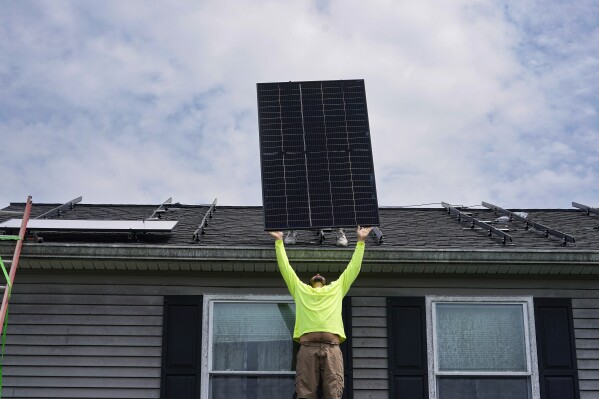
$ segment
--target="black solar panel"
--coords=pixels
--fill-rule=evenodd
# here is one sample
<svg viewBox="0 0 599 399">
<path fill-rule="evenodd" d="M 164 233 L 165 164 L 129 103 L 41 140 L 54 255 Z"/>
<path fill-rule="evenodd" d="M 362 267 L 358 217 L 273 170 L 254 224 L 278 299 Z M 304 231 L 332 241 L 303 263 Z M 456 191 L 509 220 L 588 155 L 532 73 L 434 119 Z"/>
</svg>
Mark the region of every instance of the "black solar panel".
<svg viewBox="0 0 599 399">
<path fill-rule="evenodd" d="M 378 208 L 364 81 L 360 80 L 263 83 L 257 84 L 265 230 L 307 229 L 379 225 Z"/>
</svg>

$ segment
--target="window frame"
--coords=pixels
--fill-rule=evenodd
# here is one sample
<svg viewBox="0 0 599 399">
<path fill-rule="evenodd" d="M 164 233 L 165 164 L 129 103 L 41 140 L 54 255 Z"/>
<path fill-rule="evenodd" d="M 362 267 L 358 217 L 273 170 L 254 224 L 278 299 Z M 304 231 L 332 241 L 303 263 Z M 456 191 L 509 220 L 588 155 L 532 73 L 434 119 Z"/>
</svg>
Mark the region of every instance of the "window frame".
<svg viewBox="0 0 599 399">
<path fill-rule="evenodd" d="M 211 376 L 220 376 L 224 375 L 239 376 L 288 376 L 295 375 L 295 371 L 228 371 L 224 370 L 212 371 L 212 364 L 213 325 L 214 303 L 287 303 L 294 304 L 293 298 L 289 295 L 204 295 L 203 308 L 202 333 L 202 356 L 201 379 L 202 383 L 201 390 L 201 399 L 209 399 Z"/>
<path fill-rule="evenodd" d="M 427 335 L 428 383 L 429 387 L 429 399 L 438 399 L 437 392 L 437 385 L 438 377 L 452 376 L 475 377 L 491 377 L 496 376 L 500 378 L 509 377 L 529 377 L 530 385 L 531 399 L 540 399 L 537 348 L 533 297 L 492 297 L 438 296 L 425 296 Z M 438 371 L 438 359 L 436 325 L 436 304 L 461 304 L 484 304 L 510 304 L 522 306 L 524 323 L 526 351 L 527 371 Z"/>
</svg>

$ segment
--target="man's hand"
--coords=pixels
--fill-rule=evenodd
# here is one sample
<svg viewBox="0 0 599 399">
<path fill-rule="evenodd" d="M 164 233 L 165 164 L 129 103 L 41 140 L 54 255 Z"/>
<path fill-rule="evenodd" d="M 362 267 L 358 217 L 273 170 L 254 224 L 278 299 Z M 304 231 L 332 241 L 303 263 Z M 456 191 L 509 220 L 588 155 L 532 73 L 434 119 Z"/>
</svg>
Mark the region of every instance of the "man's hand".
<svg viewBox="0 0 599 399">
<path fill-rule="evenodd" d="M 365 242 L 366 239 L 370 233 L 372 229 L 372 227 L 362 227 L 358 226 L 356 232 L 358 241 L 361 242 Z"/>
<path fill-rule="evenodd" d="M 270 231 L 269 234 L 276 240 L 282 240 L 284 235 L 285 234 L 281 231 Z"/>
</svg>

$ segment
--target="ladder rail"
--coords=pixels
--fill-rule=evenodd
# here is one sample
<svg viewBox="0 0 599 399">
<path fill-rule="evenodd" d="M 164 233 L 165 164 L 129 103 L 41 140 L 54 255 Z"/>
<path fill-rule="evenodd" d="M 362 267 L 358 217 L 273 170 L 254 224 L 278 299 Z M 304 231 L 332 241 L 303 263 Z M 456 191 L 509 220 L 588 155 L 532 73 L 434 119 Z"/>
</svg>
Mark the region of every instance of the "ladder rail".
<svg viewBox="0 0 599 399">
<path fill-rule="evenodd" d="M 23 243 L 25 236 L 28 221 L 30 216 L 32 204 L 32 197 L 28 196 L 25 211 L 23 215 L 22 223 L 19 232 L 19 240 L 17 241 L 13 256 L 9 273 L 9 281 L 5 290 L 0 311 L 0 329 L 3 328 L 12 286 L 14 281 Z"/>
</svg>

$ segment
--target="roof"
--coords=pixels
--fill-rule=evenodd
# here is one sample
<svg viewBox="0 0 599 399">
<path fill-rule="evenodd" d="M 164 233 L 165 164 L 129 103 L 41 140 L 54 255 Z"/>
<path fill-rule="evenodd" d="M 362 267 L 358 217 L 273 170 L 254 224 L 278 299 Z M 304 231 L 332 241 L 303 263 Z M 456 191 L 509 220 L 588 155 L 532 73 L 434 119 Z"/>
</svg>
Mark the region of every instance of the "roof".
<svg viewBox="0 0 599 399">
<path fill-rule="evenodd" d="M 531 220 L 574 237 L 576 241 L 563 246 L 561 238 L 543 236 L 543 232 L 527 229 L 521 221 L 495 221 L 501 216 L 488 209 L 471 208 L 464 210 L 477 219 L 488 222 L 512 237 L 512 241 L 502 245 L 502 239 L 496 236 L 489 237 L 486 229 L 472 228 L 470 223 L 462 222 L 442 208 L 420 208 L 384 207 L 380 210 L 381 231 L 385 236 L 380 246 L 374 237 L 369 238 L 361 273 L 422 275 L 441 274 L 515 275 L 528 277 L 545 276 L 596 278 L 599 274 L 599 216 L 575 209 L 521 209 L 513 211 L 526 212 Z M 275 273 L 277 269 L 274 259 L 273 240 L 264 230 L 262 208 L 255 206 L 218 206 L 202 235 L 196 241 L 193 234 L 211 207 L 207 205 L 171 204 L 162 215 L 162 220 L 178 221 L 171 233 L 76 231 L 28 231 L 19 268 L 43 270 L 123 271 L 136 273 L 142 271 L 245 273 Z M 347 231 L 348 248 L 336 247 L 335 231 L 325 232 L 325 241 L 320 245 L 316 231 L 299 231 L 297 245 L 287 245 L 287 251 L 294 267 L 300 275 L 317 272 L 337 274 L 343 271 L 356 239 L 354 231 Z M 73 207 L 51 217 L 66 220 L 146 220 L 157 210 L 157 205 L 118 205 L 77 204 Z M 59 204 L 33 204 L 32 219 L 56 208 Z M 0 242 L 2 257 L 10 254 L 10 243 Z M 25 209 L 24 203 L 12 203 L 6 210 L 17 211 Z M 12 216 L 0 214 L 0 223 Z"/>
<path fill-rule="evenodd" d="M 512 242 L 502 243 L 502 239 L 496 236 L 489 237 L 487 231 L 478 227 L 474 228 L 467 222 L 459 222 L 455 216 L 450 216 L 444 208 L 419 208 L 383 207 L 379 209 L 381 225 L 380 229 L 384 235 L 383 243 L 379 246 L 373 236 L 369 246 L 371 250 L 406 249 L 425 249 L 498 250 L 599 251 L 599 216 L 576 209 L 512 209 L 516 212 L 527 212 L 528 219 L 572 236 L 576 241 L 565 246 L 560 238 L 544 235 L 542 231 L 526 228 L 525 223 L 518 221 L 497 221 L 501 215 L 487 209 L 472 208 L 464 209 L 468 214 L 503 231 L 512 237 Z M 89 244 L 122 243 L 139 246 L 240 247 L 272 248 L 272 238 L 264 231 L 262 207 L 256 206 L 217 206 L 203 233 L 196 242 L 192 236 L 209 209 L 209 205 L 186 205 L 177 203 L 169 206 L 167 211 L 162 214 L 162 220 L 179 221 L 170 234 L 151 233 L 134 235 L 125 233 L 113 234 L 70 232 L 39 232 L 44 243 L 85 243 Z M 72 210 L 63 211 L 61 216 L 55 215 L 49 219 L 98 220 L 142 220 L 150 217 L 158 205 L 88 204 L 76 204 Z M 299 231 L 296 248 L 335 248 L 335 231 L 325 231 L 325 242 L 319 244 L 317 231 Z M 47 212 L 62 204 L 33 204 L 31 218 Z M 24 209 L 25 203 L 12 203 L 3 210 L 19 211 Z M 350 244 L 356 240 L 354 231 L 346 231 Z M 16 216 L 0 214 L 0 223 Z"/>
</svg>

